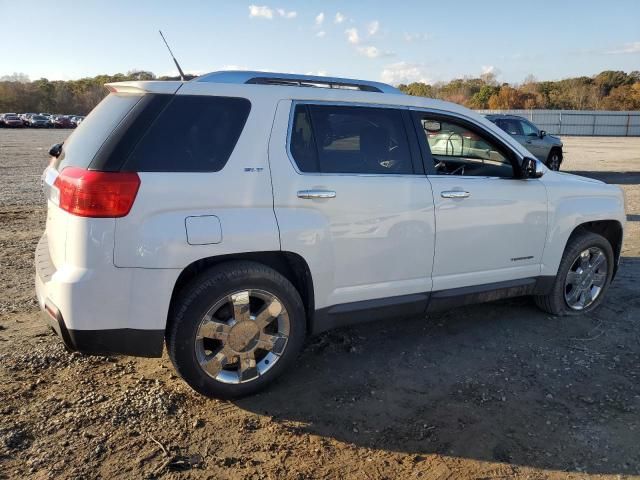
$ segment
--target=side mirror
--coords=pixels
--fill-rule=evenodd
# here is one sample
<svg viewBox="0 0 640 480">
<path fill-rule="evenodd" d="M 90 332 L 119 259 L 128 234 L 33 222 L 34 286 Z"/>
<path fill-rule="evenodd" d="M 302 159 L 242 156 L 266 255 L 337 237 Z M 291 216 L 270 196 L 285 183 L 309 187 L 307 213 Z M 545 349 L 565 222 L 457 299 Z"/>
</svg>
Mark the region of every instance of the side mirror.
<svg viewBox="0 0 640 480">
<path fill-rule="evenodd" d="M 542 138 L 546 136 L 547 134 L 547 132 L 543 130 L 541 130 L 540 133 L 540 138 Z"/>
<path fill-rule="evenodd" d="M 529 157 L 524 157 L 522 164 L 523 178 L 541 178 L 544 174 L 544 169 L 541 162 L 539 160 Z"/>
<path fill-rule="evenodd" d="M 49 153 L 50 156 L 57 158 L 59 157 L 62 151 L 62 149 L 63 143 L 59 143 L 52 145 L 48 153 Z"/>
</svg>

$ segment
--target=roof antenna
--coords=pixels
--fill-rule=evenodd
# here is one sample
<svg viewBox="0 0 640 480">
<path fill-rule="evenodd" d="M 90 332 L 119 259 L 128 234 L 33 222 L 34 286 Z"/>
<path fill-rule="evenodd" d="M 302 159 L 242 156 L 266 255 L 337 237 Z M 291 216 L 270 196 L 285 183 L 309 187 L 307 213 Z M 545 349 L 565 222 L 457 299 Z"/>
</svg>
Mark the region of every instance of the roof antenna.
<svg viewBox="0 0 640 480">
<path fill-rule="evenodd" d="M 184 76 L 184 74 L 178 62 L 174 56 L 163 34 L 161 30 L 159 30 L 159 32 L 177 68 L 180 75 L 180 77 L 181 81 L 185 81 Z"/>
</svg>

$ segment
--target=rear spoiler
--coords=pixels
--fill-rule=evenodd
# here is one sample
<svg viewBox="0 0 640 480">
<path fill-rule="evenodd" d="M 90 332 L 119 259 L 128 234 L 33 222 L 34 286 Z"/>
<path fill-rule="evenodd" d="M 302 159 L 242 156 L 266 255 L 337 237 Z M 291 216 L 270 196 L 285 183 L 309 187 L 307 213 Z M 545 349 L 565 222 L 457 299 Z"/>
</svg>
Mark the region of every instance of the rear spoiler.
<svg viewBox="0 0 640 480">
<path fill-rule="evenodd" d="M 177 81 L 128 81 L 126 82 L 117 82 L 105 84 L 105 87 L 112 93 L 137 94 L 151 93 L 166 94 L 175 94 L 183 84 L 183 82 Z"/>
</svg>

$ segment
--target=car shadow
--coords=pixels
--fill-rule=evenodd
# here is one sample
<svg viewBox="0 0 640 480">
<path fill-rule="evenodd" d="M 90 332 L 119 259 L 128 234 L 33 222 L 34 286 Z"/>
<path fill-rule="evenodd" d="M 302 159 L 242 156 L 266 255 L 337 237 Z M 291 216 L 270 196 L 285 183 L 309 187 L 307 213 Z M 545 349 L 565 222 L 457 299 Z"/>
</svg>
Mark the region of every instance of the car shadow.
<svg viewBox="0 0 640 480">
<path fill-rule="evenodd" d="M 235 402 L 240 408 L 284 422 L 300 422 L 300 432 L 323 436 L 368 448 L 419 455 L 432 454 L 556 470 L 596 473 L 640 474 L 640 454 L 637 447 L 640 441 L 640 377 L 638 349 L 640 306 L 640 258 L 626 258 L 603 306 L 586 316 L 556 318 L 539 311 L 528 297 L 462 308 L 423 319 L 368 324 L 327 333 L 309 340 L 295 368 L 265 392 Z"/>
<path fill-rule="evenodd" d="M 597 171 L 575 171 L 567 170 L 566 173 L 592 178 L 611 184 L 632 185 L 640 184 L 640 172 L 635 171 L 627 172 Z"/>
</svg>

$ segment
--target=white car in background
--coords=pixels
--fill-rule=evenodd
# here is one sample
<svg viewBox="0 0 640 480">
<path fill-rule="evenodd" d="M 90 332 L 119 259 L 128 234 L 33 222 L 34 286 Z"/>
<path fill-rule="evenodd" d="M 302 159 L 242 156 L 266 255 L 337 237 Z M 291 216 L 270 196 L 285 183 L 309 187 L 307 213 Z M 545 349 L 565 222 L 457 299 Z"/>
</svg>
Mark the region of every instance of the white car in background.
<svg viewBox="0 0 640 480">
<path fill-rule="evenodd" d="M 197 391 L 207 396 L 235 397 L 259 391 L 288 368 L 303 368 L 295 360 L 306 336 L 332 328 L 382 318 L 398 323 L 402 317 L 426 315 L 427 311 L 521 295 L 533 295 L 541 309 L 553 315 L 584 315 L 600 305 L 618 268 L 625 218 L 621 188 L 594 180 L 552 172 L 500 128 L 466 108 L 446 102 L 404 95 L 389 85 L 358 80 L 256 72 L 216 72 L 185 82 L 126 82 L 107 85 L 110 93 L 63 144 L 52 147 L 53 161 L 43 174 L 48 206 L 46 230 L 36 250 L 36 291 L 44 316 L 71 350 L 159 357 L 165 344 L 178 373 Z"/>
</svg>

